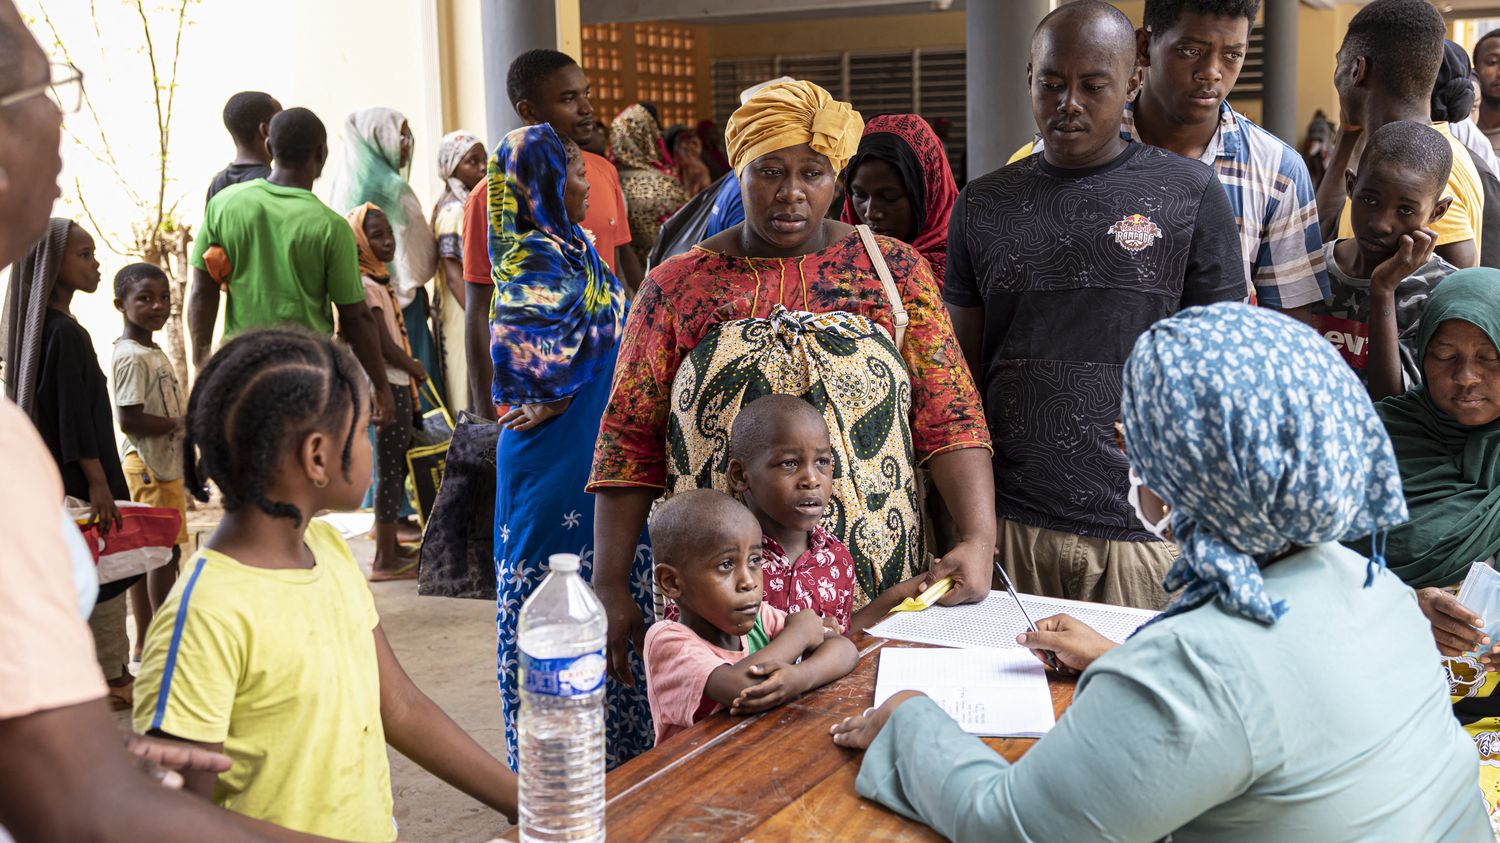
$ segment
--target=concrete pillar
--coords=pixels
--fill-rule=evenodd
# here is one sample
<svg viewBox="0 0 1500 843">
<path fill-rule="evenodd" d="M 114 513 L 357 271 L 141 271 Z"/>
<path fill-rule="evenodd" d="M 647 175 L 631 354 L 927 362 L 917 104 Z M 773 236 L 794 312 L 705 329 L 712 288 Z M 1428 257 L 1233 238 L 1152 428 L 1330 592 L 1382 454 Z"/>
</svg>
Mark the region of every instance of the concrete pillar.
<svg viewBox="0 0 1500 843">
<path fill-rule="evenodd" d="M 1262 125 L 1290 145 L 1296 145 L 1300 128 L 1297 124 L 1298 41 L 1298 26 L 1299 0 L 1268 0 L 1264 3 L 1263 96 Z"/>
<path fill-rule="evenodd" d="M 1054 6 L 1053 0 L 970 0 L 966 6 L 967 146 L 967 175 L 972 180 L 1004 165 L 1011 154 L 1035 133 L 1026 76 L 1031 36 L 1037 24 Z"/>
<path fill-rule="evenodd" d="M 572 57 L 582 63 L 581 29 L 581 13 L 580 0 L 554 0 L 556 11 L 556 49 Z"/>
<path fill-rule="evenodd" d="M 486 145 L 491 148 L 509 131 L 523 125 L 509 102 L 506 86 L 506 76 L 511 62 L 522 53 L 535 48 L 556 48 L 558 43 L 557 12 L 554 2 L 547 0 L 480 0 L 485 91 Z"/>
</svg>

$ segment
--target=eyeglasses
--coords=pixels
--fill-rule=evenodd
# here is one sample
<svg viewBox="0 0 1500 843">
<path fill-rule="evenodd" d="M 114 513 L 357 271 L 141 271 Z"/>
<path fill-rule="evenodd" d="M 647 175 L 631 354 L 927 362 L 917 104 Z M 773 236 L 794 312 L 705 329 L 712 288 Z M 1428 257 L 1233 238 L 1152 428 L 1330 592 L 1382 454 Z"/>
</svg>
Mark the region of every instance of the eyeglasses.
<svg viewBox="0 0 1500 843">
<path fill-rule="evenodd" d="M 44 93 L 63 114 L 76 113 L 81 106 L 83 73 L 70 63 L 51 63 L 49 67 L 49 81 L 0 96 L 0 107 L 8 107 Z"/>
</svg>

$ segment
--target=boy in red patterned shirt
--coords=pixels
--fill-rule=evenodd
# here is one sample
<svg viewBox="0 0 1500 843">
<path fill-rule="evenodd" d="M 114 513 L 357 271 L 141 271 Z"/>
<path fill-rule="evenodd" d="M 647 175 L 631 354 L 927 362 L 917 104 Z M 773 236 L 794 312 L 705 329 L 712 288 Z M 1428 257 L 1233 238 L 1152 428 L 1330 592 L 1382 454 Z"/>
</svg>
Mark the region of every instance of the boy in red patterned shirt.
<svg viewBox="0 0 1500 843">
<path fill-rule="evenodd" d="M 905 598 L 915 595 L 918 576 L 887 590 L 857 613 L 853 613 L 854 563 L 847 546 L 821 525 L 832 491 L 833 453 L 828 429 L 822 415 L 805 401 L 792 395 L 772 394 L 745 404 L 732 426 L 727 477 L 730 488 L 754 514 L 762 529 L 764 599 L 768 604 L 791 614 L 807 608 L 836 623 L 840 632 L 858 631 L 874 623 Z"/>
</svg>

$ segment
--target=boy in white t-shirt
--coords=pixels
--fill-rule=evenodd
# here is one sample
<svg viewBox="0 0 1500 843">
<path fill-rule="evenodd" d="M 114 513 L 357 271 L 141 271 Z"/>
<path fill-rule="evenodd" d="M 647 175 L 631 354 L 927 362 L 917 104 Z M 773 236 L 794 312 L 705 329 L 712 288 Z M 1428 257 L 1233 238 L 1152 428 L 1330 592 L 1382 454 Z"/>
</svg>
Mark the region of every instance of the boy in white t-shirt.
<svg viewBox="0 0 1500 843">
<path fill-rule="evenodd" d="M 122 464 L 132 500 L 152 506 L 177 510 L 183 518 L 170 563 L 152 570 L 130 590 L 137 632 L 134 656 L 138 660 L 153 612 L 165 599 L 175 581 L 183 543 L 189 539 L 186 528 L 186 494 L 182 479 L 185 403 L 175 371 L 163 350 L 153 342 L 153 334 L 164 326 L 171 313 L 171 294 L 167 276 L 157 265 L 136 262 L 121 269 L 114 278 L 115 307 L 124 315 L 124 332 L 112 347 L 113 397 L 121 430 L 125 435 Z"/>
</svg>

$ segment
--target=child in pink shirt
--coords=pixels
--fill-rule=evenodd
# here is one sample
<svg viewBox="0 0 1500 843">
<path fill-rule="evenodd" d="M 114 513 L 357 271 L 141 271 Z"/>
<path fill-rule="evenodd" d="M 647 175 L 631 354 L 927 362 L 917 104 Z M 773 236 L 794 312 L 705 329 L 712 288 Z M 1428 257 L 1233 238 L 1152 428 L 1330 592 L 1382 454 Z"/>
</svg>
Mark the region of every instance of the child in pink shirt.
<svg viewBox="0 0 1500 843">
<path fill-rule="evenodd" d="M 854 668 L 859 654 L 851 641 L 826 630 L 815 611 L 788 615 L 763 602 L 761 528 L 752 514 L 729 496 L 710 490 L 694 490 L 677 495 L 661 505 L 650 522 L 650 533 L 656 560 L 655 575 L 663 593 L 677 603 L 681 619 L 657 622 L 648 630 L 645 642 L 646 685 L 658 743 L 726 706 L 736 716 L 768 710 L 805 692 L 843 677 Z"/>
</svg>

